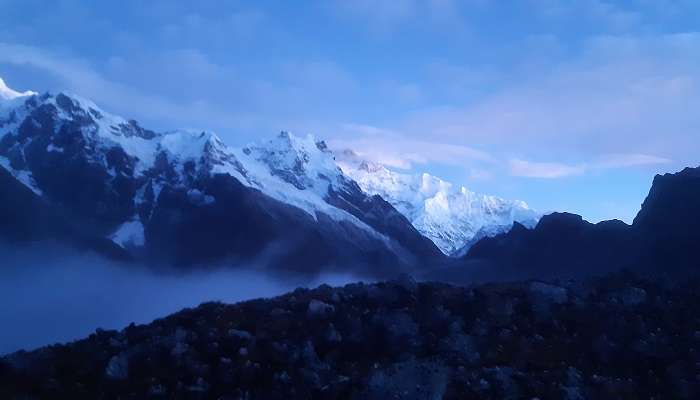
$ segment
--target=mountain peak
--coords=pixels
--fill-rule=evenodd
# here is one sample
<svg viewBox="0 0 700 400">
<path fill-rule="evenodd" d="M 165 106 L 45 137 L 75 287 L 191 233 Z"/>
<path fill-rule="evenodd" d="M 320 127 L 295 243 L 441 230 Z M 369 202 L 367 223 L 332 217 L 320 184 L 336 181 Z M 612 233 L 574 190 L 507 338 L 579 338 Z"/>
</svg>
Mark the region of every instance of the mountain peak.
<svg viewBox="0 0 700 400">
<path fill-rule="evenodd" d="M 685 232 L 696 229 L 700 221 L 700 214 L 697 210 L 697 205 L 700 200 L 700 168 L 692 168 L 688 167 L 679 172 L 656 175 L 648 194 L 632 224 L 637 227 L 652 231 L 677 232 Z"/>
<path fill-rule="evenodd" d="M 336 165 L 332 154 L 324 141 L 317 141 L 313 135 L 298 136 L 286 131 L 282 131 L 272 139 L 260 141 L 243 149 L 244 153 L 266 165 L 271 174 L 275 175 L 292 184 L 299 189 L 307 189 L 315 186 L 319 177 L 329 183 L 333 183 L 341 173 Z M 320 192 L 326 192 L 322 188 Z"/>
<path fill-rule="evenodd" d="M 345 149 L 336 153 L 336 158 L 342 169 L 356 169 L 370 173 L 376 173 L 387 169 L 385 166 L 381 164 L 364 158 L 352 149 Z"/>
<path fill-rule="evenodd" d="M 19 92 L 14 90 L 7 86 L 4 80 L 0 76 L 0 99 L 8 100 L 12 100 L 21 97 L 25 97 L 29 96 L 36 95 L 36 92 L 31 91 Z"/>
<path fill-rule="evenodd" d="M 178 130 L 169 132 L 160 135 L 159 142 L 160 148 L 167 151 L 173 156 L 183 161 L 190 159 L 197 159 L 212 152 L 219 150 L 224 150 L 226 146 L 216 133 L 210 131 L 196 130 Z"/>
<path fill-rule="evenodd" d="M 265 144 L 265 146 L 278 151 L 292 151 L 296 153 L 313 152 L 317 150 L 323 152 L 329 152 L 327 144 L 322 140 L 317 141 L 313 134 L 308 134 L 305 136 L 298 136 L 288 131 L 281 131 L 276 138 L 269 140 Z"/>
<path fill-rule="evenodd" d="M 688 177 L 700 177 L 700 167 L 686 167 L 681 171 L 676 174 L 676 175 Z"/>
</svg>

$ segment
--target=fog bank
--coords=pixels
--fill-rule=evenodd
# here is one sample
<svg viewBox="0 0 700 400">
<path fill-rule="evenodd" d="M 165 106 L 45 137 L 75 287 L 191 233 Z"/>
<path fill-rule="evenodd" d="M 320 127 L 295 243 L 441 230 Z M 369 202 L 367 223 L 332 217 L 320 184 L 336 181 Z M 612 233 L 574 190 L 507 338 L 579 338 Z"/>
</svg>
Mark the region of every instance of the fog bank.
<svg viewBox="0 0 700 400">
<path fill-rule="evenodd" d="M 0 355 L 22 349 L 31 349 L 52 343 L 69 341 L 87 336 L 97 328 L 120 329 L 132 322 L 146 323 L 187 307 L 193 307 L 205 301 L 235 302 L 255 298 L 276 296 L 300 286 L 315 287 L 322 283 L 340 285 L 361 279 L 349 275 L 333 274 L 313 278 L 287 275 L 281 278 L 251 267 L 224 268 L 188 273 L 153 271 L 144 267 L 116 264 L 90 254 L 75 254 L 64 249 L 40 246 L 18 249 L 5 246 L 0 249 Z"/>
</svg>

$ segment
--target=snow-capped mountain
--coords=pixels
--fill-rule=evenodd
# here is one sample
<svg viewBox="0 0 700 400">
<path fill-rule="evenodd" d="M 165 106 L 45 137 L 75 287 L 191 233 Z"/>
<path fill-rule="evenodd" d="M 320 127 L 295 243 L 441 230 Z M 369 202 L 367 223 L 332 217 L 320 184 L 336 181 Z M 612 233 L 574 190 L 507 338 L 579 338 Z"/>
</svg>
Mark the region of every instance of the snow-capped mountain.
<svg viewBox="0 0 700 400">
<path fill-rule="evenodd" d="M 379 197 L 366 195 L 354 181 L 343 174 L 324 142 L 283 132 L 271 139 L 242 148 L 228 147 L 215 133 L 203 131 L 178 131 L 159 133 L 143 128 L 137 122 L 107 113 L 89 100 L 67 93 L 51 94 L 19 93 L 2 84 L 0 89 L 0 165 L 34 194 L 72 220 L 79 221 L 91 234 L 109 239 L 132 254 L 164 257 L 184 263 L 197 263 L 224 258 L 239 258 L 272 253 L 287 261 L 292 259 L 318 267 L 322 264 L 359 263 L 371 264 L 374 259 L 396 266 L 414 264 L 428 257 L 439 255 L 438 249 L 418 232 L 405 217 Z"/>
<path fill-rule="evenodd" d="M 445 254 L 457 256 L 463 255 L 469 247 L 481 238 L 494 236 L 509 230 L 516 221 L 528 227 L 534 227 L 541 215 L 528 207 L 524 201 L 508 200 L 473 192 L 462 186 L 457 186 L 426 173 L 418 174 L 409 174 L 393 171 L 380 164 L 363 159 L 351 150 L 337 152 L 337 161 L 343 172 L 357 182 L 365 192 L 381 196 L 407 217 L 418 231 L 433 241 Z"/>
</svg>

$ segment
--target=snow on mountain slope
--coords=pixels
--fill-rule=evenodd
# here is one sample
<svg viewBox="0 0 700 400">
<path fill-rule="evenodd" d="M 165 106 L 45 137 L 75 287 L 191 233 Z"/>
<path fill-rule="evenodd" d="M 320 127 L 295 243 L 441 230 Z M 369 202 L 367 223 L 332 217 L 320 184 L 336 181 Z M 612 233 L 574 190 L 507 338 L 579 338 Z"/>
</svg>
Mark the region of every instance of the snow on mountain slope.
<svg viewBox="0 0 700 400">
<path fill-rule="evenodd" d="M 135 246 L 139 247 L 144 245 L 145 241 L 144 234 L 144 228 L 141 222 L 137 220 L 132 220 L 126 222 L 119 227 L 110 237 L 114 242 L 125 248 L 129 246 Z"/>
<path fill-rule="evenodd" d="M 426 173 L 413 175 L 400 173 L 390 170 L 383 165 L 365 160 L 351 150 L 339 151 L 335 159 L 343 172 L 357 182 L 364 191 L 381 196 L 409 219 L 418 231 L 430 239 L 447 255 L 457 255 L 464 252 L 474 241 L 486 236 L 492 236 L 510 230 L 514 220 L 533 228 L 541 215 L 529 208 L 525 202 L 506 200 L 496 197 L 475 193 L 464 187 L 458 187 Z"/>
<path fill-rule="evenodd" d="M 31 91 L 19 92 L 8 87 L 2 78 L 0 78 L 0 139 L 10 130 L 17 126 L 20 115 L 11 116 L 12 111 L 24 102 L 27 98 L 37 93 Z M 0 155 L 0 166 L 6 169 L 18 180 L 38 195 L 42 194 L 33 178 L 32 173 L 26 170 L 11 168 L 10 164 L 10 160 L 6 157 Z"/>
<path fill-rule="evenodd" d="M 326 200 L 331 190 L 343 190 L 350 182 L 335 163 L 333 154 L 327 148 L 324 142 L 318 141 L 311 135 L 299 137 L 287 132 L 281 132 L 272 139 L 259 142 L 240 149 L 228 149 L 241 163 L 245 171 L 245 177 L 248 184 L 261 190 L 270 196 L 304 210 L 315 218 L 317 210 L 336 219 L 348 219 L 366 228 L 365 224 L 347 212 L 329 204 Z"/>
<path fill-rule="evenodd" d="M 10 162 L 8 158 L 0 155 L 0 167 L 2 167 L 9 171 L 17 180 L 30 189 L 36 194 L 40 196 L 42 195 L 42 192 L 35 181 L 30 171 L 12 168 Z"/>
</svg>

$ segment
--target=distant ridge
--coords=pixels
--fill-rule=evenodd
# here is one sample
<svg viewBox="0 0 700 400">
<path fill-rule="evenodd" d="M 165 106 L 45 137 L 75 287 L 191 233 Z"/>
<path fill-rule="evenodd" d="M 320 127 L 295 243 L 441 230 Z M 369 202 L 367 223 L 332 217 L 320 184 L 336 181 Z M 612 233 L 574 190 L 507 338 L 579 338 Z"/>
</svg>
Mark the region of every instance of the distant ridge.
<svg viewBox="0 0 700 400">
<path fill-rule="evenodd" d="M 509 232 L 490 238 L 486 238 L 475 244 L 461 260 L 460 264 L 472 266 L 470 272 L 462 275 L 461 279 L 477 278 L 481 280 L 506 278 L 511 279 L 531 277 L 584 277 L 621 269 L 628 269 L 644 273 L 681 275 L 695 272 L 700 269 L 700 253 L 697 248 L 700 239 L 700 168 L 687 168 L 677 173 L 657 175 L 639 213 L 631 225 L 615 220 L 592 224 L 573 214 L 559 213 L 544 216 L 533 230 L 517 225 Z"/>
</svg>

